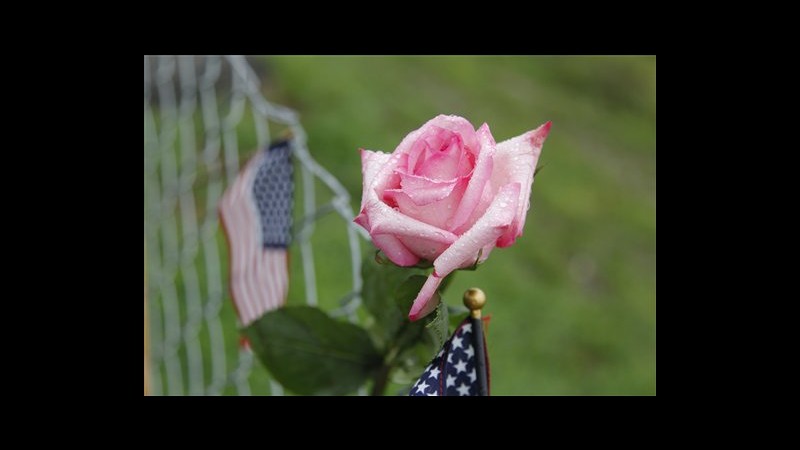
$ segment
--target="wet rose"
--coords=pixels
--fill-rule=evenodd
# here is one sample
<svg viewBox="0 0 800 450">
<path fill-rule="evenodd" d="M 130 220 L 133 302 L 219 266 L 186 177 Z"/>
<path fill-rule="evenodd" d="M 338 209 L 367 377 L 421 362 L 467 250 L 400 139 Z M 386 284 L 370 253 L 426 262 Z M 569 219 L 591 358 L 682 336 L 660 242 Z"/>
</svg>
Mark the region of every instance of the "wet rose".
<svg viewBox="0 0 800 450">
<path fill-rule="evenodd" d="M 438 298 L 434 293 L 444 277 L 456 269 L 468 267 L 485 260 L 494 248 L 511 246 L 522 235 L 537 161 L 550 128 L 550 121 L 536 129 L 497 144 L 486 122 L 476 131 L 470 122 L 462 117 L 439 115 L 405 137 L 392 154 L 361 149 L 363 185 L 361 212 L 354 220 L 369 232 L 375 245 L 393 262 L 400 266 L 412 266 L 423 260 L 432 261 L 434 269 L 414 301 L 408 317 L 413 321 L 423 317 L 435 309 Z"/>
</svg>

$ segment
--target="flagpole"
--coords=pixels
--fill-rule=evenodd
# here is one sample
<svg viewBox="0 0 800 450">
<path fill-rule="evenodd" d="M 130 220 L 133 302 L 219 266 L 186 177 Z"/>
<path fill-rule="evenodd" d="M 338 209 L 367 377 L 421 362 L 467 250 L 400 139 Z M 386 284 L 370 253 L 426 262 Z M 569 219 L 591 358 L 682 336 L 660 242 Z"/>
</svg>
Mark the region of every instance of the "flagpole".
<svg viewBox="0 0 800 450">
<path fill-rule="evenodd" d="M 481 317 L 481 309 L 485 306 L 486 300 L 485 294 L 481 289 L 475 288 L 471 288 L 464 292 L 463 301 L 464 305 L 470 310 L 470 322 L 472 325 L 472 333 L 473 345 L 475 349 L 476 372 L 480 396 L 489 396 L 488 375 L 486 364 L 486 353 L 483 329 Z"/>
</svg>

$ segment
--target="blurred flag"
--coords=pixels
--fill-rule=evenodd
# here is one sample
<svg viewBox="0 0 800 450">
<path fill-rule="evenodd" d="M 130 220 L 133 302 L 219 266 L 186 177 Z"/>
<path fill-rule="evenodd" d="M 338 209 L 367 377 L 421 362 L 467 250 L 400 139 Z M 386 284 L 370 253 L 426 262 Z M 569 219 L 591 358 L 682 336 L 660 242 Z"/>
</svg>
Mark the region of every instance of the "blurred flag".
<svg viewBox="0 0 800 450">
<path fill-rule="evenodd" d="M 475 327 L 481 327 L 481 320 L 468 317 L 459 326 L 418 380 L 412 387 L 409 396 L 480 396 L 482 391 L 488 396 L 489 370 L 488 355 L 485 351 L 485 341 L 483 337 L 482 329 L 478 328 L 479 332 L 475 333 Z M 485 355 L 483 364 L 479 364 L 478 356 Z M 480 372 L 485 367 L 485 376 Z"/>
<path fill-rule="evenodd" d="M 254 156 L 224 193 L 218 205 L 220 217 L 226 234 L 229 249 L 230 289 L 236 311 L 242 326 L 246 326 L 267 312 L 278 308 L 285 303 L 289 286 L 287 249 L 291 236 L 293 200 L 293 185 L 290 140 L 274 143 Z"/>
</svg>

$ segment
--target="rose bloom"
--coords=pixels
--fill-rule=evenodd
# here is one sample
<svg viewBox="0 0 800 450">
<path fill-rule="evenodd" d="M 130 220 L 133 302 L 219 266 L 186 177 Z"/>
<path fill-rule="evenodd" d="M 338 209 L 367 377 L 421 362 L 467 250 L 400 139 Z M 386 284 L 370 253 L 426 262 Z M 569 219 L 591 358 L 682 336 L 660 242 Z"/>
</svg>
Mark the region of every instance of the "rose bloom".
<svg viewBox="0 0 800 450">
<path fill-rule="evenodd" d="M 391 261 L 400 266 L 412 266 L 423 260 L 432 261 L 434 269 L 415 300 L 409 314 L 410 320 L 415 321 L 430 313 L 437 306 L 438 296 L 434 295 L 443 278 L 456 269 L 468 267 L 484 261 L 495 247 L 508 247 L 522 234 L 535 170 L 543 143 L 551 127 L 550 121 L 536 129 L 497 144 L 485 122 L 476 132 L 470 121 L 458 116 L 439 115 L 405 137 L 392 154 L 361 149 L 363 190 L 360 214 L 353 220 L 368 231 L 374 243 Z"/>
</svg>

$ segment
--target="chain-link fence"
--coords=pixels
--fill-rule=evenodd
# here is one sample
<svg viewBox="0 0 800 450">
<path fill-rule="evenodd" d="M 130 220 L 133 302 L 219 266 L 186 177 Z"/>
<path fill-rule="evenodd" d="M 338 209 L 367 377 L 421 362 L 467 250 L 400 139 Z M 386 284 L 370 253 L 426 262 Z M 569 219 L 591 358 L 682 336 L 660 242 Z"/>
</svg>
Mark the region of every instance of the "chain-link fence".
<svg viewBox="0 0 800 450">
<path fill-rule="evenodd" d="M 291 274 L 302 278 L 305 302 L 315 306 L 318 302 L 312 237 L 316 222 L 323 216 L 334 214 L 343 220 L 352 276 L 352 289 L 341 300 L 332 314 L 356 320 L 355 310 L 360 303 L 360 237 L 368 238 L 361 229 L 352 224 L 353 213 L 349 195 L 338 180 L 317 163 L 310 155 L 306 145 L 306 136 L 295 112 L 266 100 L 262 94 L 259 77 L 244 57 L 145 56 L 144 61 L 145 320 L 145 358 L 149 363 L 149 377 L 146 363 L 145 389 L 155 395 L 283 394 L 282 386 L 269 379 L 263 367 L 256 377 L 251 352 L 239 345 L 236 319 L 231 308 L 222 308 L 229 301 L 227 273 L 227 253 L 217 214 L 217 203 L 226 186 L 232 183 L 250 151 L 268 144 L 276 134 L 285 131 L 293 135 L 295 160 L 299 175 L 296 203 L 298 221 L 294 231 L 294 242 L 300 257 L 300 273 Z M 318 202 L 318 185 L 323 185 L 330 194 L 329 201 Z"/>
</svg>

